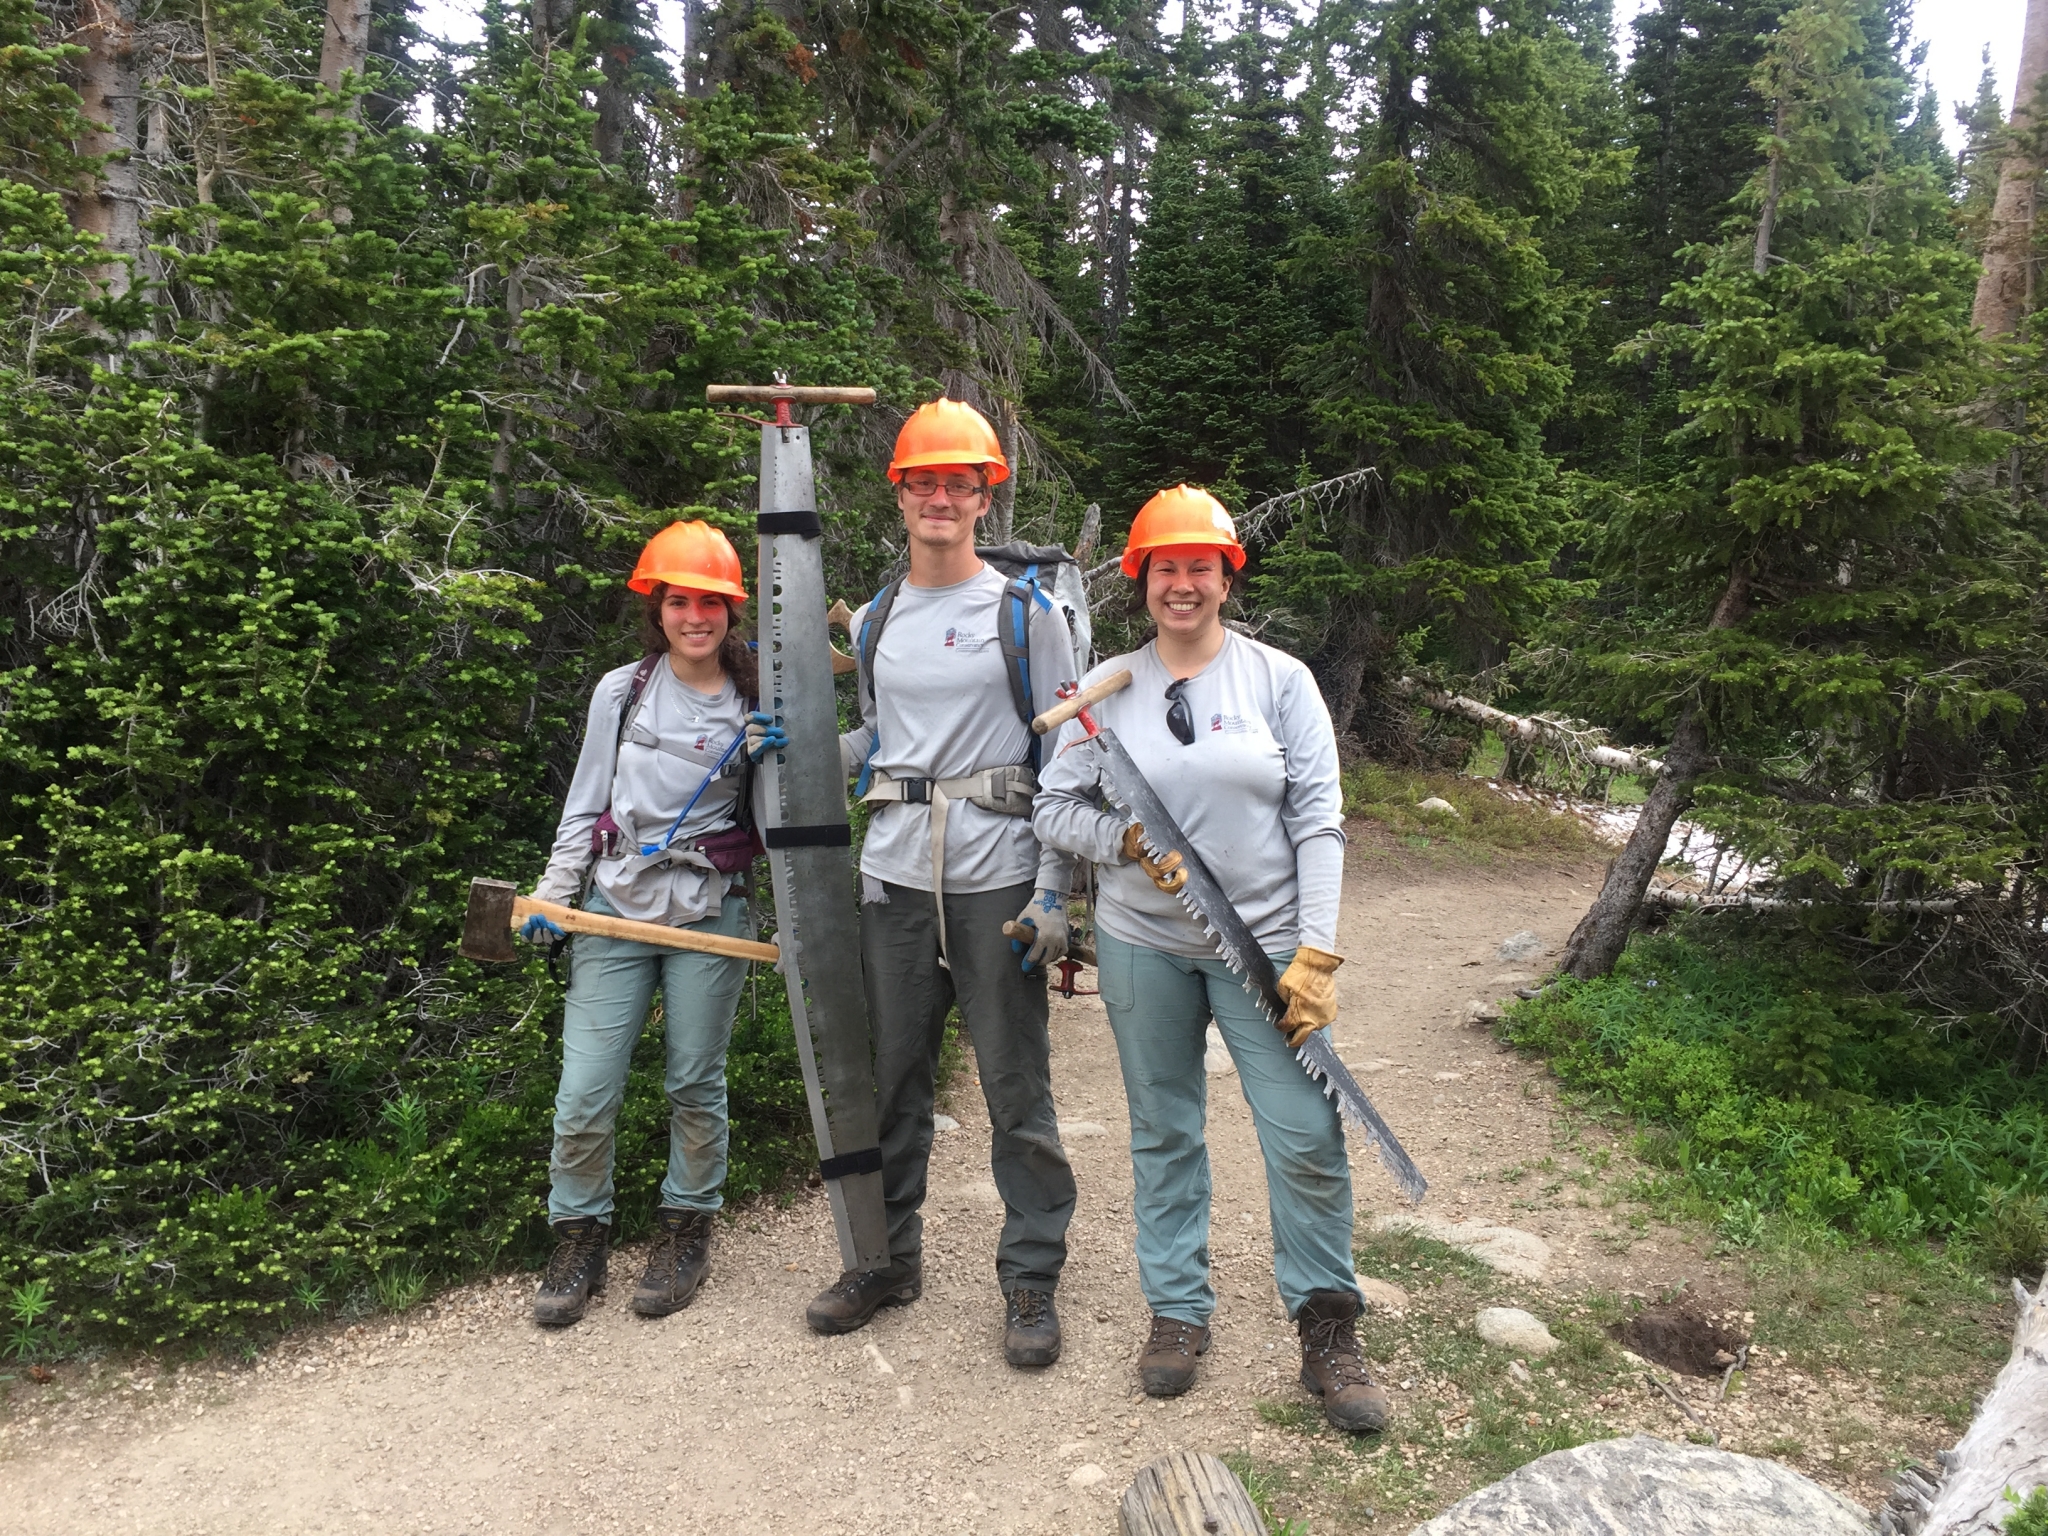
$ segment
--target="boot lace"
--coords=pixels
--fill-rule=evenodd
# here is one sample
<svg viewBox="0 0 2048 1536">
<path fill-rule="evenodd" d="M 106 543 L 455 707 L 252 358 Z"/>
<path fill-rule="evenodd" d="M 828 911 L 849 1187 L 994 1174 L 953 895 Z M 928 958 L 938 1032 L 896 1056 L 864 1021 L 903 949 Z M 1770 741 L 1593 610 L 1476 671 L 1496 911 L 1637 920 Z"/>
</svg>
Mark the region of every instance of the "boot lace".
<svg viewBox="0 0 2048 1536">
<path fill-rule="evenodd" d="M 1150 1335 L 1144 1353 L 1151 1356 L 1168 1352 L 1191 1356 L 1199 1331 L 1196 1326 L 1181 1320 L 1155 1315 L 1152 1320 Z"/>
<path fill-rule="evenodd" d="M 1042 1326 L 1047 1317 L 1050 1299 L 1046 1293 L 1027 1289 L 1021 1289 L 1012 1293 L 1009 1299 L 1013 1316 L 1020 1327 L 1030 1329 Z"/>
<path fill-rule="evenodd" d="M 565 1236 L 558 1243 L 551 1257 L 543 1279 L 543 1288 L 552 1291 L 569 1290 L 582 1275 L 590 1260 L 602 1251 L 606 1236 L 601 1226 L 593 1232 Z"/>
<path fill-rule="evenodd" d="M 1320 1318 L 1311 1323 L 1303 1336 L 1305 1354 L 1321 1369 L 1330 1385 L 1338 1391 L 1351 1386 L 1372 1385 L 1373 1379 L 1364 1361 L 1356 1335 L 1354 1320 L 1349 1318 Z"/>
</svg>

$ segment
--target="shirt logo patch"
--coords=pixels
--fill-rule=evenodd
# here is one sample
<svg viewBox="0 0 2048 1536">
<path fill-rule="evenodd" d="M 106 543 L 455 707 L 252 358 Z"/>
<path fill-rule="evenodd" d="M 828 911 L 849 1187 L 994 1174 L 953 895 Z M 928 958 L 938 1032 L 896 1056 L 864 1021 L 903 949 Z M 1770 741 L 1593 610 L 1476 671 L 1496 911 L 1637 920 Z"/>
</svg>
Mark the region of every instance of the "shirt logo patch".
<svg viewBox="0 0 2048 1536">
<path fill-rule="evenodd" d="M 1214 733 L 1229 734 L 1251 734 L 1255 729 L 1254 722 L 1242 715 L 1217 713 L 1211 716 L 1210 731 Z"/>
<path fill-rule="evenodd" d="M 706 750 L 708 741 L 708 733 L 703 733 L 698 736 L 695 742 L 694 750 L 701 752 Z"/>
<path fill-rule="evenodd" d="M 949 627 L 945 633 L 944 646 L 947 648 L 954 648 L 956 645 L 957 632 L 955 628 Z"/>
</svg>

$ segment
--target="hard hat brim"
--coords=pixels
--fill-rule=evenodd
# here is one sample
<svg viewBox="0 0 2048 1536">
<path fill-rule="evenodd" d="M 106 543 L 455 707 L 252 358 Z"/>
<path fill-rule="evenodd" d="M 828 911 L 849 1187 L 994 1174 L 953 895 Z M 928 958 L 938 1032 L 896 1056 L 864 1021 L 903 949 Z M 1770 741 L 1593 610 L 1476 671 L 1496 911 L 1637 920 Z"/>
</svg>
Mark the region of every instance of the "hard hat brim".
<svg viewBox="0 0 2048 1536">
<path fill-rule="evenodd" d="M 1011 471 L 1001 460 L 963 456 L 957 450 L 916 454 L 891 462 L 886 473 L 892 483 L 900 483 L 906 471 L 913 468 L 926 468 L 947 465 L 982 468 L 990 486 L 999 485 L 1010 477 Z"/>
<path fill-rule="evenodd" d="M 1179 532 L 1127 546 L 1119 566 L 1125 576 L 1134 580 L 1139 576 L 1145 555 L 1159 549 L 1179 547 L 1218 549 L 1233 571 L 1242 569 L 1248 556 L 1238 543 L 1195 539 Z"/>
<path fill-rule="evenodd" d="M 668 573 L 637 573 L 628 582 L 629 589 L 642 594 L 651 594 L 657 584 L 665 584 L 672 588 L 705 592 L 729 597 L 744 603 L 749 598 L 741 584 L 688 572 Z"/>
</svg>

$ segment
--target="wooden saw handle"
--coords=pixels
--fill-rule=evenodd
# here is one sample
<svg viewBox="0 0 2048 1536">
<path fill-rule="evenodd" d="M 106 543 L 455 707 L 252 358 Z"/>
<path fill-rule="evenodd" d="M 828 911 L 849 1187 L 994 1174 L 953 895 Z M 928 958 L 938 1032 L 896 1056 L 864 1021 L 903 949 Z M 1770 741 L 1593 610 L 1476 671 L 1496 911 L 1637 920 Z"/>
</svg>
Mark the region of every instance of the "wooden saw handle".
<svg viewBox="0 0 2048 1536">
<path fill-rule="evenodd" d="M 569 933 L 584 933 L 684 950 L 710 953 L 774 964 L 780 960 L 778 945 L 582 911 L 551 902 L 518 895 L 513 901 L 511 927 L 517 931 L 531 914 L 544 916 Z"/>
<path fill-rule="evenodd" d="M 712 384 L 706 387 L 707 403 L 788 401 L 800 404 L 838 404 L 863 405 L 875 403 L 875 390 L 864 387 L 836 387 L 783 385 Z"/>
<path fill-rule="evenodd" d="M 1130 686 L 1133 680 L 1131 670 L 1123 669 L 1082 690 L 1071 698 L 1063 700 L 1032 720 L 1031 729 L 1038 735 L 1048 734 L 1079 714 L 1081 710 Z"/>
</svg>

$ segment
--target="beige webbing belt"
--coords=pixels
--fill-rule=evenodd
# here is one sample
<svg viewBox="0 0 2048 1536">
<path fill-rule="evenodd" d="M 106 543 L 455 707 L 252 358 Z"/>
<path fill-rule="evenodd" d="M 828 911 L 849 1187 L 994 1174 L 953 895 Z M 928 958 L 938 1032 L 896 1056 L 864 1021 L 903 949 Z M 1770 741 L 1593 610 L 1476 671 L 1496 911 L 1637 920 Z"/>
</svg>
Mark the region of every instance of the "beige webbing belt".
<svg viewBox="0 0 2048 1536">
<path fill-rule="evenodd" d="M 878 771 L 871 778 L 869 790 L 861 797 L 864 804 L 923 803 L 930 806 L 930 865 L 937 920 L 941 960 L 950 968 L 943 897 L 945 831 L 949 806 L 954 799 L 964 799 L 995 813 L 1014 816 L 1028 816 L 1037 787 L 1036 776 L 1028 765 L 1017 764 L 984 769 L 969 775 L 945 779 L 909 778 L 896 779 Z"/>
</svg>

